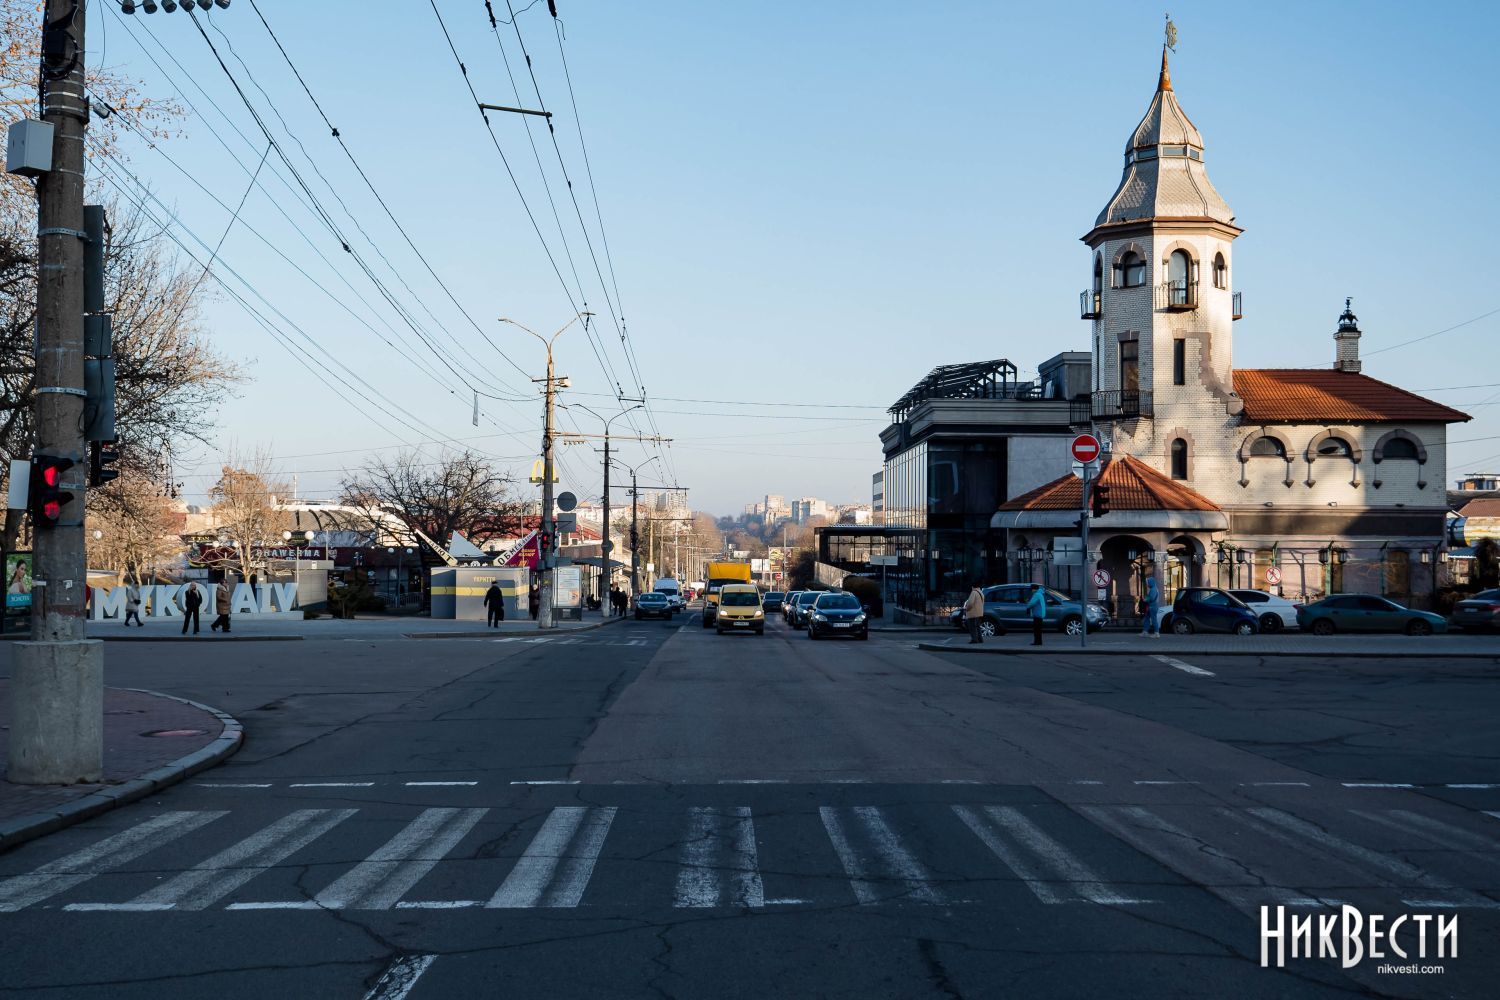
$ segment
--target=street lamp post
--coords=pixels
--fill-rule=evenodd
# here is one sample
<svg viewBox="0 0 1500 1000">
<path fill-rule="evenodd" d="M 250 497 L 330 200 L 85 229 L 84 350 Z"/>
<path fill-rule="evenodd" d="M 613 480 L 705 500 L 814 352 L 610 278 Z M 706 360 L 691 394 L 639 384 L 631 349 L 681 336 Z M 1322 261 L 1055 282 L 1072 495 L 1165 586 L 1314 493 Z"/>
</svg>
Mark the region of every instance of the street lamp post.
<svg viewBox="0 0 1500 1000">
<path fill-rule="evenodd" d="M 621 411 L 612 417 L 605 419 L 589 407 L 577 404 L 579 408 L 602 420 L 605 426 L 604 441 L 603 520 L 601 550 L 601 568 L 599 594 L 602 603 L 606 597 L 609 583 L 612 578 L 609 565 L 611 556 L 610 527 L 609 518 L 610 505 L 609 478 L 611 460 L 610 455 L 610 426 L 613 421 L 632 411 L 643 407 L 645 403 L 639 403 Z"/>
<path fill-rule="evenodd" d="M 553 510 L 553 425 L 554 399 L 557 380 L 554 374 L 552 346 L 556 339 L 581 317 L 587 317 L 593 314 L 584 312 L 576 315 L 550 337 L 546 338 L 514 320 L 502 317 L 499 321 L 518 327 L 543 343 L 547 356 L 543 441 L 543 491 L 540 530 L 547 543 L 539 552 L 542 574 L 538 621 L 538 628 L 549 629 L 554 627 L 553 609 L 555 553 L 556 537 Z"/>
<path fill-rule="evenodd" d="M 639 593 L 639 561 L 637 552 L 638 540 L 638 499 L 637 476 L 638 471 L 653 462 L 659 460 L 660 456 L 655 455 L 634 467 L 626 466 L 631 475 L 631 502 L 632 506 L 631 521 L 631 551 L 632 555 L 631 572 L 631 586 L 632 598 Z"/>
</svg>

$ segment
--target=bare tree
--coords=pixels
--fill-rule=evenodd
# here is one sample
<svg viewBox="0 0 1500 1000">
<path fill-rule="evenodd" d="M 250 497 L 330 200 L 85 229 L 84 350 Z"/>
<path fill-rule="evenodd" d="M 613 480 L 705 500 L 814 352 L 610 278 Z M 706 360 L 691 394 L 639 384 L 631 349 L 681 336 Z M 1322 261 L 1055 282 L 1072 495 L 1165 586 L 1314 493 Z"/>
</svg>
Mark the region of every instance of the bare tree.
<svg viewBox="0 0 1500 1000">
<path fill-rule="evenodd" d="M 346 475 L 341 483 L 342 503 L 360 509 L 393 514 L 408 526 L 420 530 L 439 544 L 446 544 L 452 532 L 459 531 L 477 546 L 495 538 L 511 536 L 524 522 L 523 504 L 515 497 L 512 477 L 495 469 L 488 460 L 468 451 L 460 453 L 445 452 L 437 461 L 423 461 L 419 452 L 402 452 L 391 458 L 371 457 L 361 471 Z"/>
<path fill-rule="evenodd" d="M 89 494 L 86 533 L 89 565 L 94 568 L 113 569 L 125 579 L 138 585 L 156 578 L 162 566 L 174 564 L 185 550 L 181 536 L 184 519 L 154 480 L 134 469 L 127 468 L 107 492 L 93 492 Z"/>
<path fill-rule="evenodd" d="M 220 478 L 210 492 L 213 503 L 212 512 L 219 535 L 227 543 L 213 562 L 221 568 L 235 568 L 241 579 L 248 579 L 254 567 L 254 549 L 260 546 L 281 544 L 281 533 L 289 523 L 288 515 L 277 507 L 278 498 L 288 495 L 288 486 L 275 472 L 269 454 L 262 449 L 243 459 L 232 452 L 221 469 Z"/>
</svg>

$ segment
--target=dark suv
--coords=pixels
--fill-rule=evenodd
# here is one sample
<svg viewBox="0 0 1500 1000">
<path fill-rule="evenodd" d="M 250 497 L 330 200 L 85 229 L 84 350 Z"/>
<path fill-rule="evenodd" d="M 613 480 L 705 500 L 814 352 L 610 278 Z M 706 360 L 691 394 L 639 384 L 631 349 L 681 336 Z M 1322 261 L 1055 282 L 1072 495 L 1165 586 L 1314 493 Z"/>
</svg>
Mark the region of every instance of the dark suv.
<svg viewBox="0 0 1500 1000">
<path fill-rule="evenodd" d="M 1180 592 L 1170 612 L 1162 621 L 1162 630 L 1183 636 L 1197 632 L 1225 632 L 1241 635 L 1253 635 L 1259 631 L 1259 621 L 1256 613 L 1240 600 L 1224 590 L 1213 588 L 1186 588 Z"/>
<path fill-rule="evenodd" d="M 763 595 L 762 605 L 765 612 L 781 611 L 783 600 L 787 595 L 783 592 L 770 591 Z"/>
<path fill-rule="evenodd" d="M 829 592 L 818 595 L 807 612 L 807 626 L 809 638 L 814 640 L 825 637 L 834 636 L 852 637 L 864 640 L 868 640 L 868 627 L 867 616 L 859 599 L 852 594 L 840 592 Z"/>
<path fill-rule="evenodd" d="M 791 603 L 788 617 L 790 625 L 794 628 L 803 628 L 807 627 L 810 610 L 815 601 L 826 592 L 822 591 L 803 591 L 798 593 L 793 603 Z"/>
</svg>

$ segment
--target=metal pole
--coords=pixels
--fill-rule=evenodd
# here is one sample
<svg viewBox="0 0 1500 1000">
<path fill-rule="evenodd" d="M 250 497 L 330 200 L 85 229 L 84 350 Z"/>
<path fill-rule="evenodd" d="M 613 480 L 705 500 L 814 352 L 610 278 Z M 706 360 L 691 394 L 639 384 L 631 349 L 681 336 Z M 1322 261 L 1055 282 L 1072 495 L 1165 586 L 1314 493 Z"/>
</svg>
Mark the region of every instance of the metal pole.
<svg viewBox="0 0 1500 1000">
<path fill-rule="evenodd" d="M 610 497 L 609 477 L 610 473 L 609 422 L 606 420 L 604 444 L 603 503 L 603 522 L 601 552 L 601 579 L 599 593 L 602 608 L 609 599 L 612 588 L 612 574 L 610 566 Z M 605 608 L 605 617 L 609 616 L 613 608 Z"/>
<path fill-rule="evenodd" d="M 631 578 L 632 598 L 639 593 L 638 556 L 638 494 L 636 469 L 631 469 L 631 551 L 632 555 L 631 570 Z"/>
<path fill-rule="evenodd" d="M 555 548 L 553 506 L 554 502 L 553 479 L 553 423 L 555 382 L 552 351 L 550 341 L 547 347 L 547 359 L 543 447 L 544 457 L 542 507 L 540 526 L 547 543 L 539 554 L 542 565 L 542 575 L 538 621 L 539 629 L 554 628 L 553 611 L 554 556 Z"/>
<path fill-rule="evenodd" d="M 1083 463 L 1082 478 L 1083 485 L 1080 518 L 1083 576 L 1082 600 L 1080 609 L 1082 614 L 1081 647 L 1086 649 L 1088 633 L 1090 593 L 1093 582 L 1090 565 L 1089 540 L 1089 507 L 1091 476 L 1089 463 Z"/>
<path fill-rule="evenodd" d="M 77 0 L 48 0 L 45 8 L 39 93 L 42 120 L 53 125 L 52 169 L 38 177 L 38 270 L 34 405 L 37 453 L 73 460 L 60 485 L 73 494 L 55 527 L 43 528 L 33 523 L 32 641 L 18 644 L 11 682 L 12 707 L 7 776 L 12 782 L 42 784 L 101 780 L 103 768 L 103 662 L 101 642 L 85 639 L 86 567 L 83 526 L 89 454 L 84 438 L 84 141 L 89 112 L 84 90 L 85 5 Z"/>
</svg>

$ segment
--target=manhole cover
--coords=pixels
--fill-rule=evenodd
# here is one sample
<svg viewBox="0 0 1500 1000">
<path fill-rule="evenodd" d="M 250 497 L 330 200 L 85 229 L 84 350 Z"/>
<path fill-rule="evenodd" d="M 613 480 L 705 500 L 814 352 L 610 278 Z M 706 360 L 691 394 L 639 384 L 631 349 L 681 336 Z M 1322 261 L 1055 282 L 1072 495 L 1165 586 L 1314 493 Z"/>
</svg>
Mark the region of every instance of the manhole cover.
<svg viewBox="0 0 1500 1000">
<path fill-rule="evenodd" d="M 199 729 L 167 729 L 163 730 L 157 730 L 145 731 L 139 735 L 147 737 L 188 737 L 192 736 L 205 735 L 207 731 Z"/>
</svg>

